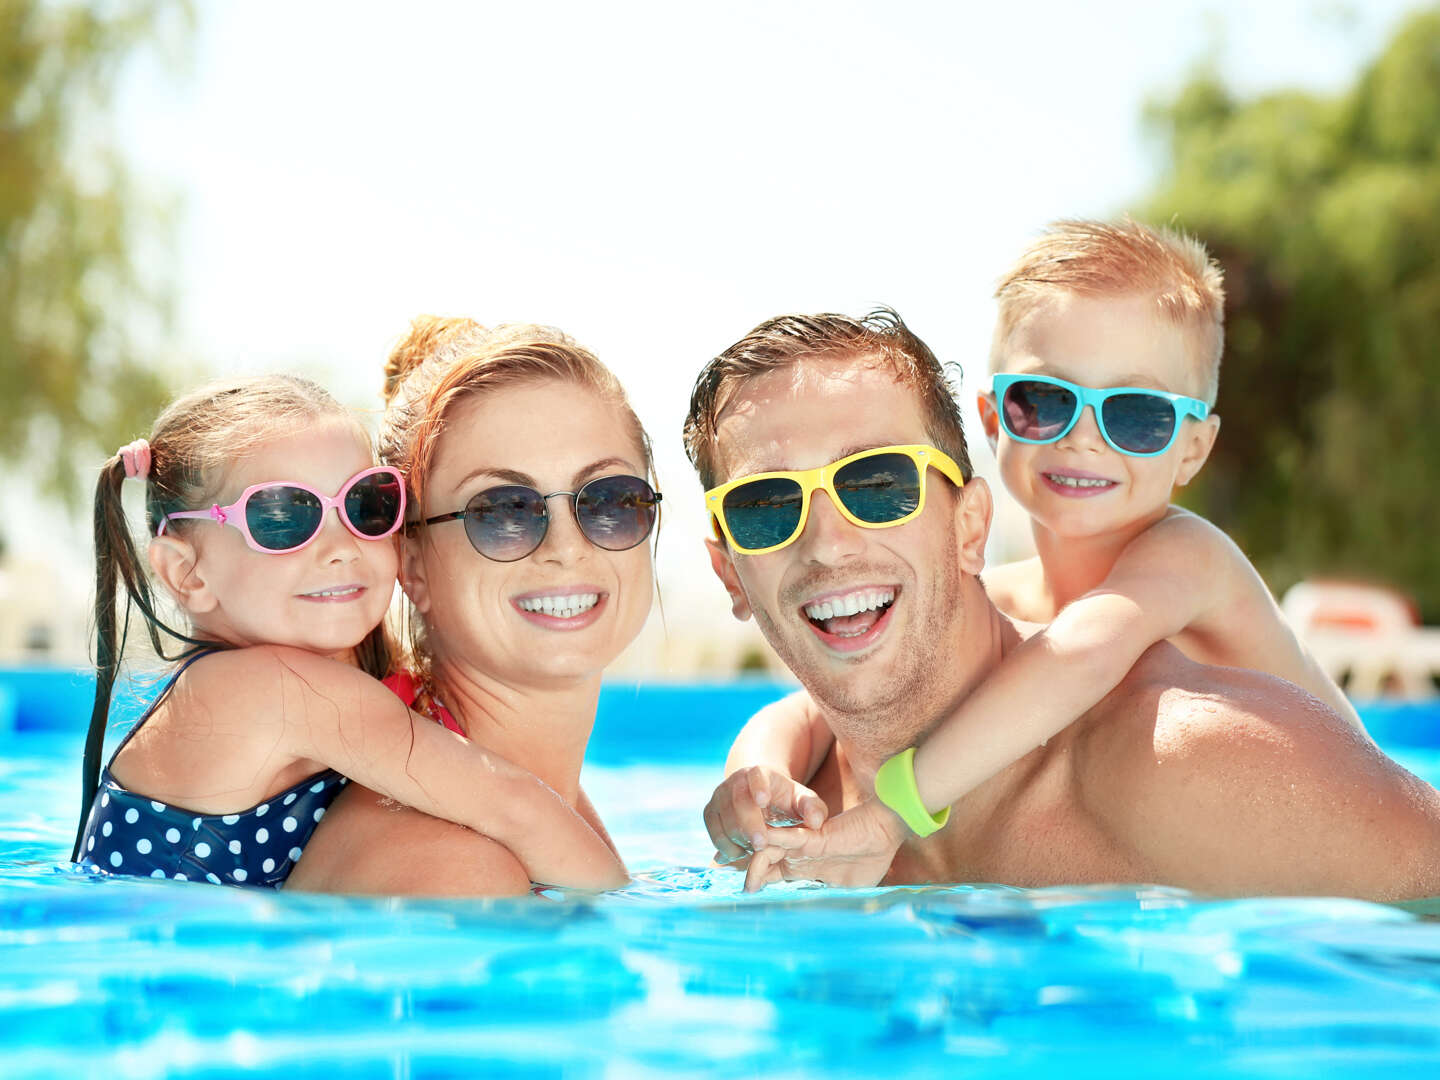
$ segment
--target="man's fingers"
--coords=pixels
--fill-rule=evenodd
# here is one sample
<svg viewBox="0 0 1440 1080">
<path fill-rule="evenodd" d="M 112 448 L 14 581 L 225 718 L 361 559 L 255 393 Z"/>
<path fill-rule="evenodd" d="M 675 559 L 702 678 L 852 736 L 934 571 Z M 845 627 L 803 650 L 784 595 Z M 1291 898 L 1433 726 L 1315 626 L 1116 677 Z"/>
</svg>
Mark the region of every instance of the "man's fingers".
<svg viewBox="0 0 1440 1080">
<path fill-rule="evenodd" d="M 800 799 L 799 810 L 799 816 L 808 828 L 816 831 L 822 827 L 828 816 L 828 806 L 818 797 L 812 793 L 804 796 Z"/>
<path fill-rule="evenodd" d="M 753 766 L 748 771 L 747 779 L 750 792 L 756 807 L 763 809 L 769 806 L 771 795 L 769 780 L 767 770 L 757 766 Z"/>
<path fill-rule="evenodd" d="M 751 850 L 747 842 L 744 842 L 745 832 L 741 831 L 733 820 L 728 820 L 721 807 L 729 803 L 718 795 L 705 807 L 704 818 L 711 841 L 716 848 L 719 859 L 722 863 L 729 863 L 749 855 Z"/>
<path fill-rule="evenodd" d="M 781 870 L 783 866 L 784 852 L 774 848 L 757 851 L 751 860 L 746 872 L 746 878 L 744 888 L 745 892 L 758 892 L 766 885 L 784 879 Z"/>
</svg>

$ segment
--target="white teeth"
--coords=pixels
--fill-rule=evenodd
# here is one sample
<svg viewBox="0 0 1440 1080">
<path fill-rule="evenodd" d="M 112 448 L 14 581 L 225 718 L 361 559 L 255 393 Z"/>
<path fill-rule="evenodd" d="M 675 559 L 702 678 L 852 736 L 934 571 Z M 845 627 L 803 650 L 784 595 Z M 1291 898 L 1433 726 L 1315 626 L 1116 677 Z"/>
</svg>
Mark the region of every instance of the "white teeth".
<svg viewBox="0 0 1440 1080">
<path fill-rule="evenodd" d="M 304 595 L 314 597 L 332 597 L 353 595 L 359 591 L 359 586 L 350 586 L 313 592 Z"/>
<path fill-rule="evenodd" d="M 548 596 L 525 598 L 517 601 L 519 607 L 524 611 L 543 614 L 558 618 L 571 618 L 591 609 L 598 603 L 599 594 L 590 593 L 559 596 Z"/>
<path fill-rule="evenodd" d="M 1091 488 L 1111 486 L 1112 481 L 1101 479 L 1082 478 L 1057 474 L 1046 474 L 1049 479 L 1062 486 L 1081 488 Z"/>
<path fill-rule="evenodd" d="M 806 616 L 818 622 L 841 616 L 849 616 L 888 605 L 894 601 L 894 591 L 889 589 L 862 590 L 809 605 L 803 609 Z"/>
</svg>

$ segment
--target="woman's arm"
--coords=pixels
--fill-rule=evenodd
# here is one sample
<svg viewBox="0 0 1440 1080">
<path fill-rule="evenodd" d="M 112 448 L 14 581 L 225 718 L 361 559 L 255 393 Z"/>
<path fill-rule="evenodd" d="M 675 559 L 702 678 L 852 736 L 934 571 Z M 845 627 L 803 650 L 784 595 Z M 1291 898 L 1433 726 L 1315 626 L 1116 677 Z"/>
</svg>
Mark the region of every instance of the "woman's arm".
<svg viewBox="0 0 1440 1080">
<path fill-rule="evenodd" d="M 623 886 L 629 878 L 616 855 L 562 797 L 531 773 L 411 711 L 378 681 L 347 665 L 294 648 L 263 646 L 214 654 L 191 668 L 189 689 L 214 707 L 249 719 L 278 716 L 275 751 L 333 769 L 360 784 L 430 816 L 456 822 L 494 839 L 516 854 L 533 880 L 583 889 L 607 889 Z"/>
</svg>

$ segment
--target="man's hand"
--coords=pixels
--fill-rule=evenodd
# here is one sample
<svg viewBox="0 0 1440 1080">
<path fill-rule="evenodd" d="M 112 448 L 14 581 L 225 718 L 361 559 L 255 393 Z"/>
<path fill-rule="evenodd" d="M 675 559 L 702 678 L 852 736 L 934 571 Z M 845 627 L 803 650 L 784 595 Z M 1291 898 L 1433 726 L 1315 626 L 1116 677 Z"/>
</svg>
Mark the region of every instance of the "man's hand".
<svg viewBox="0 0 1440 1080">
<path fill-rule="evenodd" d="M 761 766 L 753 766 L 732 772 L 716 789 L 704 811 L 704 819 L 716 852 L 716 863 L 730 865 L 744 860 L 782 834 L 792 831 L 811 835 L 823 825 L 829 815 L 827 805 L 813 791 L 789 777 Z M 787 830 L 787 826 L 801 826 L 805 830 Z"/>
<path fill-rule="evenodd" d="M 773 830 L 765 847 L 757 847 L 747 870 L 746 891 L 757 891 L 766 885 L 782 880 L 816 880 L 837 886 L 857 888 L 876 885 L 884 878 L 900 846 L 909 835 L 909 830 L 897 815 L 877 799 L 871 798 L 827 821 L 818 833 L 805 830 Z"/>
</svg>

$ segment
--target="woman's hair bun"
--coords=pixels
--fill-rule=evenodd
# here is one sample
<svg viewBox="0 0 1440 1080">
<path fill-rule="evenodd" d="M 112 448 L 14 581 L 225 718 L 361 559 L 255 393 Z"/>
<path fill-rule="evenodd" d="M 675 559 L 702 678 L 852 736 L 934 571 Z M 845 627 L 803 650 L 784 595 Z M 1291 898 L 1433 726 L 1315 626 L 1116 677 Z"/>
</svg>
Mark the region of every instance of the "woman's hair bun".
<svg viewBox="0 0 1440 1080">
<path fill-rule="evenodd" d="M 414 319 L 407 334 L 390 352 L 385 365 L 383 395 L 386 402 L 390 402 L 408 375 L 427 361 L 448 352 L 451 345 L 459 338 L 472 339 L 485 331 L 483 326 L 469 318 L 422 315 Z"/>
</svg>

